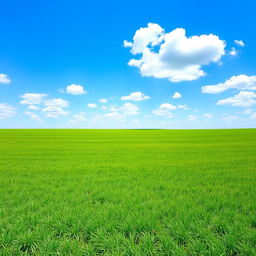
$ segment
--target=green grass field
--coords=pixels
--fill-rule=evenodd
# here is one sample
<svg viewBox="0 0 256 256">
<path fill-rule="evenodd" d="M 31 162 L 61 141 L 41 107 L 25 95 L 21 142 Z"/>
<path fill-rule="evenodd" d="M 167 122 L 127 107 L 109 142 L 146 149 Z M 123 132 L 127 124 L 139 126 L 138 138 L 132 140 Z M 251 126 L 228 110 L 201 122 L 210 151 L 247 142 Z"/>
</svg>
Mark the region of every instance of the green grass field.
<svg viewBox="0 0 256 256">
<path fill-rule="evenodd" d="M 0 255 L 176 255 L 233 255 L 256 255 L 256 129 L 242 129 L 240 130 L 0 130 Z"/>
</svg>

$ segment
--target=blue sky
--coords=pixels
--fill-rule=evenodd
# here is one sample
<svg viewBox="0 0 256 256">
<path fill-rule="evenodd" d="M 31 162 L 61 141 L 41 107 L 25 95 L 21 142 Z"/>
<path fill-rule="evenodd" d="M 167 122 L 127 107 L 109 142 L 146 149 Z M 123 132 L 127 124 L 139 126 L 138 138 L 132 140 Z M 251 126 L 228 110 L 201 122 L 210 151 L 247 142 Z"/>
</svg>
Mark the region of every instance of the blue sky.
<svg viewBox="0 0 256 256">
<path fill-rule="evenodd" d="M 255 13 L 256 5 L 255 1 L 243 1 L 239 2 L 229 1 L 121 1 L 10 1 L 1 2 L 0 79 L 0 128 L 240 128 L 256 126 L 256 86 Z"/>
</svg>

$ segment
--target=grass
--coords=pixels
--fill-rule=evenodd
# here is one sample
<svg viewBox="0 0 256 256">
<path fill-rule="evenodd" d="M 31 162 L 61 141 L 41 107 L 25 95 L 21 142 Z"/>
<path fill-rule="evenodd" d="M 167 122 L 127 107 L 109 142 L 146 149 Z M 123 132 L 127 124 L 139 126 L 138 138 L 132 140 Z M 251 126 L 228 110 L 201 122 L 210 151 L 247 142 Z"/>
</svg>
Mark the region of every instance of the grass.
<svg viewBox="0 0 256 256">
<path fill-rule="evenodd" d="M 0 130 L 0 255 L 168 255 L 217 255 L 256 255 L 256 129 L 242 129 L 240 130 Z"/>
</svg>

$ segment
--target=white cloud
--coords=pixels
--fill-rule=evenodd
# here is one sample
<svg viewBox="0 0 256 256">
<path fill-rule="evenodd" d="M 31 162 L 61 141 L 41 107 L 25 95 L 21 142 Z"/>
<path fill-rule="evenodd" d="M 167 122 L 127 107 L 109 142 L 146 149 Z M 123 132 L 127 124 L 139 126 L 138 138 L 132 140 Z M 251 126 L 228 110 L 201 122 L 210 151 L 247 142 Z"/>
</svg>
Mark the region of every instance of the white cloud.
<svg viewBox="0 0 256 256">
<path fill-rule="evenodd" d="M 137 30 L 133 38 L 133 42 L 125 42 L 125 47 L 131 47 L 131 54 L 141 54 L 141 58 L 137 59 L 131 59 L 128 64 L 139 68 L 142 75 L 145 76 L 151 76 L 157 78 L 166 78 L 173 82 L 186 81 L 198 79 L 200 77 L 206 75 L 202 68 L 203 65 L 207 65 L 213 62 L 217 63 L 225 53 L 224 49 L 225 47 L 225 41 L 220 40 L 218 36 L 212 34 L 206 35 L 187 37 L 183 28 L 178 28 L 169 33 L 164 33 L 164 30 L 157 24 L 148 23 L 148 27 Z"/>
<path fill-rule="evenodd" d="M 29 116 L 32 120 L 39 121 L 41 121 L 40 117 L 36 114 L 30 111 L 25 111 L 24 113 Z"/>
<path fill-rule="evenodd" d="M 182 96 L 179 92 L 175 92 L 172 97 L 174 99 L 182 98 Z"/>
<path fill-rule="evenodd" d="M 123 119 L 124 116 L 121 114 L 117 112 L 109 112 L 111 113 L 107 113 L 103 116 L 106 117 L 108 119 L 115 120 L 119 120 Z"/>
<path fill-rule="evenodd" d="M 72 85 L 67 86 L 66 91 L 69 94 L 75 95 L 79 95 L 86 94 L 86 92 L 83 87 L 82 85 L 70 84 Z"/>
<path fill-rule="evenodd" d="M 41 109 L 37 106 L 33 105 L 29 105 L 27 109 L 30 110 L 39 110 Z"/>
<path fill-rule="evenodd" d="M 203 93 L 207 93 L 214 94 L 223 92 L 230 89 L 247 90 L 256 90 L 256 76 L 239 75 L 237 76 L 233 76 L 229 79 L 224 82 L 225 83 L 221 83 L 214 85 L 207 85 L 202 87 L 201 89 Z"/>
<path fill-rule="evenodd" d="M 133 92 L 131 93 L 127 96 L 122 96 L 121 99 L 122 100 L 139 101 L 141 101 L 145 100 L 150 99 L 150 97 L 145 95 L 144 93 L 140 92 Z"/>
<path fill-rule="evenodd" d="M 247 109 L 243 111 L 243 114 L 247 115 L 252 113 L 253 110 L 251 109 Z"/>
<path fill-rule="evenodd" d="M 108 100 L 103 98 L 98 100 L 100 101 L 98 102 L 103 103 L 107 103 Z"/>
<path fill-rule="evenodd" d="M 192 115 L 188 115 L 188 121 L 194 121 L 198 118 L 197 117 L 191 114 Z"/>
<path fill-rule="evenodd" d="M 229 55 L 234 56 L 236 56 L 238 52 L 237 51 L 233 46 L 229 52 Z"/>
<path fill-rule="evenodd" d="M 4 74 L 0 74 L 0 83 L 7 84 L 9 84 L 11 81 L 9 77 L 7 76 L 9 75 Z"/>
<path fill-rule="evenodd" d="M 232 123 L 238 121 L 239 119 L 239 117 L 232 115 L 223 115 L 225 116 L 221 119 L 224 121 L 228 123 Z"/>
<path fill-rule="evenodd" d="M 90 103 L 86 105 L 88 106 L 86 107 L 91 108 L 97 108 L 97 105 L 93 103 Z"/>
<path fill-rule="evenodd" d="M 234 43 L 239 46 L 242 47 L 246 46 L 245 45 L 245 43 L 241 40 L 234 40 Z"/>
<path fill-rule="evenodd" d="M 220 100 L 216 103 L 219 105 L 229 105 L 234 106 L 249 107 L 256 103 L 256 100 L 253 98 L 256 98 L 256 93 L 247 91 L 241 91 L 239 94 L 235 95 L 235 96 Z"/>
<path fill-rule="evenodd" d="M 47 95 L 48 94 L 30 93 L 25 93 L 24 95 L 20 96 L 20 97 L 24 99 L 20 101 L 20 104 L 35 105 L 41 104 L 43 100 Z"/>
<path fill-rule="evenodd" d="M 138 106 L 134 104 L 130 103 L 124 103 L 126 104 L 122 104 L 124 105 L 120 107 L 119 110 L 125 115 L 138 115 L 140 112 L 140 110 Z"/>
<path fill-rule="evenodd" d="M 177 107 L 178 109 L 189 110 L 188 106 L 185 104 L 179 104 Z"/>
<path fill-rule="evenodd" d="M 253 113 L 250 117 L 251 119 L 256 120 L 256 113 Z"/>
<path fill-rule="evenodd" d="M 46 117 L 53 118 L 58 118 L 59 116 L 66 115 L 69 113 L 67 112 L 62 108 L 60 107 L 47 107 L 42 110 L 42 111 L 46 113 Z"/>
<path fill-rule="evenodd" d="M 69 106 L 69 102 L 61 98 L 54 98 L 56 99 L 46 100 L 45 100 L 43 104 L 45 105 L 43 106 L 52 107 L 67 107 Z"/>
<path fill-rule="evenodd" d="M 0 103 L 0 119 L 8 119 L 12 117 L 16 114 L 16 108 L 7 104 L 3 103 Z"/>
<path fill-rule="evenodd" d="M 164 103 L 162 104 L 156 109 L 152 111 L 153 114 L 159 116 L 164 116 L 171 117 L 173 116 L 171 112 L 173 110 L 177 109 L 177 107 L 171 104 L 167 103 Z"/>
<path fill-rule="evenodd" d="M 77 123 L 80 123 L 86 121 L 85 114 L 84 112 L 80 112 L 80 113 L 73 115 L 72 120 L 71 118 L 70 122 L 75 124 Z"/>
<path fill-rule="evenodd" d="M 46 117 L 54 118 L 58 118 L 60 116 L 66 115 L 69 113 L 63 109 L 69 106 L 69 102 L 65 100 L 60 98 L 55 98 L 57 99 L 45 100 L 43 104 L 44 104 L 45 108 L 42 109 L 43 112 L 46 113 Z"/>
<path fill-rule="evenodd" d="M 207 119 L 212 119 L 213 115 L 214 114 L 206 113 L 202 115 L 204 116 L 203 117 Z"/>
<path fill-rule="evenodd" d="M 119 120 L 123 119 L 127 116 L 133 116 L 138 115 L 140 114 L 140 110 L 138 106 L 134 104 L 130 103 L 126 103 L 119 107 L 110 107 L 109 110 L 110 112 L 107 113 L 103 116 L 109 119 L 119 119 Z"/>
</svg>

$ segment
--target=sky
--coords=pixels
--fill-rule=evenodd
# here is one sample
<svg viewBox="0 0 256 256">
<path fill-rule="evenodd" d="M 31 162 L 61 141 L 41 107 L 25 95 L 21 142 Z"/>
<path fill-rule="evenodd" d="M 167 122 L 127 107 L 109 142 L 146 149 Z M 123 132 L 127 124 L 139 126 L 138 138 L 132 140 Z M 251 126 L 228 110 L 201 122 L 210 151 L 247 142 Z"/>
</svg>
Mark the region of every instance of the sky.
<svg viewBox="0 0 256 256">
<path fill-rule="evenodd" d="M 175 0 L 171 1 L 93 1 L 63 0 L 27 1 L 10 0 L 1 2 L 0 65 L 0 128 L 165 128 L 170 129 L 207 128 L 256 128 L 256 49 L 255 18 L 256 2 L 252 0 L 236 1 Z"/>
</svg>

